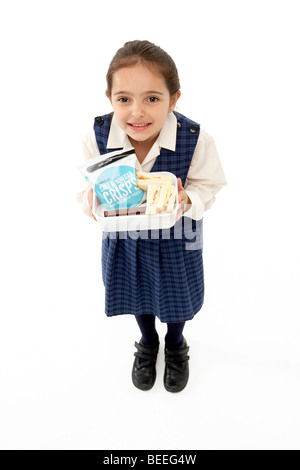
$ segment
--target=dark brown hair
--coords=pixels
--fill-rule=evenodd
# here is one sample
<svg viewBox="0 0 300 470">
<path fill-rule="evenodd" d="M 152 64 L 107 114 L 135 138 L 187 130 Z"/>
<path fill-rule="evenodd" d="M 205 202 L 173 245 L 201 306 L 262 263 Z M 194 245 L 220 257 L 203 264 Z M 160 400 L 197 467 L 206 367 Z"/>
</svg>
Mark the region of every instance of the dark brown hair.
<svg viewBox="0 0 300 470">
<path fill-rule="evenodd" d="M 177 69 L 173 60 L 163 49 L 148 41 L 135 40 L 135 41 L 126 42 L 123 47 L 117 51 L 111 62 L 106 76 L 107 86 L 107 95 L 111 96 L 113 76 L 115 72 L 122 68 L 140 64 L 148 66 L 153 72 L 161 75 L 165 80 L 165 82 L 171 96 L 173 96 L 180 88 L 180 83 Z"/>
</svg>

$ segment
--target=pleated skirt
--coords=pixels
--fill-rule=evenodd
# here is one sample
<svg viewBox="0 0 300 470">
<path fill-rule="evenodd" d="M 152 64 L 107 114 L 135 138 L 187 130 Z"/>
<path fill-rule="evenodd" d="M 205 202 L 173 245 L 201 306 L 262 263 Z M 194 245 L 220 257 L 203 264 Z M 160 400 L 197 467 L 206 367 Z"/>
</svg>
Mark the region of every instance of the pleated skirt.
<svg viewBox="0 0 300 470">
<path fill-rule="evenodd" d="M 169 238 L 165 238 L 164 230 L 160 230 L 155 234 L 149 231 L 136 233 L 128 232 L 115 233 L 111 234 L 103 233 L 102 248 L 102 276 L 105 287 L 105 312 L 108 317 L 127 314 L 135 315 L 150 314 L 157 316 L 161 322 L 173 323 L 191 320 L 202 307 L 204 299 L 204 280 L 202 252 L 203 248 L 203 227 L 202 220 L 193 223 L 193 233 L 182 235 L 181 238 L 176 238 L 178 224 L 183 224 L 183 217 L 169 233 Z"/>
</svg>

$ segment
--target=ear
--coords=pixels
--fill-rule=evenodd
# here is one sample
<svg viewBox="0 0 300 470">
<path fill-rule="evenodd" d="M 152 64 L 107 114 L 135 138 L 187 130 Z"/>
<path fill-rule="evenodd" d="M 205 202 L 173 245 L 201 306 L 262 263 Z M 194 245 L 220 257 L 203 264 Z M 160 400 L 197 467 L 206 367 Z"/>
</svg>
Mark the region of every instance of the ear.
<svg viewBox="0 0 300 470">
<path fill-rule="evenodd" d="M 111 98 L 108 92 L 107 92 L 105 93 L 107 98 L 108 98 L 112 105 Z"/>
<path fill-rule="evenodd" d="M 181 95 L 181 91 L 180 90 L 178 91 L 172 96 L 170 100 L 169 113 L 171 113 L 174 109 L 177 103 L 177 102 Z"/>
</svg>

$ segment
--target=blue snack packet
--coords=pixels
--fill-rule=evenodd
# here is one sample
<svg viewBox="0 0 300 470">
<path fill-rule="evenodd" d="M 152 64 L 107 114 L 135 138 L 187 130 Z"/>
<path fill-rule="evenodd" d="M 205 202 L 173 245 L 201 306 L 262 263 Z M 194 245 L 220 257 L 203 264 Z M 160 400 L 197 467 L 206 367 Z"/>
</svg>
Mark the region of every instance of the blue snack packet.
<svg viewBox="0 0 300 470">
<path fill-rule="evenodd" d="M 142 203 L 146 197 L 146 192 L 136 186 L 137 176 L 135 167 L 137 159 L 134 148 L 131 149 L 112 152 L 88 160 L 83 164 L 79 166 L 81 172 L 90 185 L 94 190 L 98 199 L 106 210 L 116 210 L 136 207 Z"/>
</svg>

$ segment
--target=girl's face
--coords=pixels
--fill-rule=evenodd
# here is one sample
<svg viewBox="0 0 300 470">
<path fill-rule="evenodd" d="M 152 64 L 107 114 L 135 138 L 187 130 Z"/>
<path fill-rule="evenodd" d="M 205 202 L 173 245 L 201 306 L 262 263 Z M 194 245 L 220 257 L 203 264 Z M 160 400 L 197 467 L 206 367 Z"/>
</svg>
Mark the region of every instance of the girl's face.
<svg viewBox="0 0 300 470">
<path fill-rule="evenodd" d="M 129 137 L 131 141 L 142 143 L 146 145 L 153 144 L 162 129 L 168 113 L 172 112 L 180 95 L 180 90 L 172 98 L 163 77 L 154 73 L 146 66 L 140 64 L 123 68 L 114 73 L 112 85 L 112 92 L 110 98 L 118 125 L 124 130 Z"/>
</svg>

